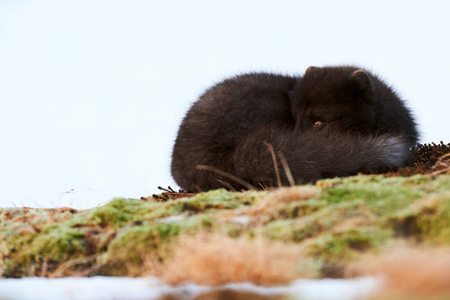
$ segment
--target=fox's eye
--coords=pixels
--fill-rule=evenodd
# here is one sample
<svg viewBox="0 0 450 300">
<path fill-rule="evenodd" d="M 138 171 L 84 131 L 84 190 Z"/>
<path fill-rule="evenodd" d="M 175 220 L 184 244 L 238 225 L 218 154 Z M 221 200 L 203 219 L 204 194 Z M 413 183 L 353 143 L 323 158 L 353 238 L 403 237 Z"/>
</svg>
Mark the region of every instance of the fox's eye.
<svg viewBox="0 0 450 300">
<path fill-rule="evenodd" d="M 322 121 L 315 121 L 314 125 L 312 126 L 316 127 L 320 127 L 324 124 L 323 123 Z"/>
</svg>

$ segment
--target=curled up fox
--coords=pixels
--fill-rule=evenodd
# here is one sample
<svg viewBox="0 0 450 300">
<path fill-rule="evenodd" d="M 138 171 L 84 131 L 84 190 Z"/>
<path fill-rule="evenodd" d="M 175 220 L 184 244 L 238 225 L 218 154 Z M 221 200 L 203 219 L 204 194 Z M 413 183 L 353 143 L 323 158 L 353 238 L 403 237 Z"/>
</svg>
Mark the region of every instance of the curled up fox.
<svg viewBox="0 0 450 300">
<path fill-rule="evenodd" d="M 173 150 L 171 170 L 175 180 L 182 189 L 193 191 L 205 191 L 218 188 L 243 189 L 249 186 L 262 187 L 276 186 L 279 180 L 284 186 L 293 181 L 297 184 L 309 183 L 325 177 L 353 175 L 362 169 L 375 170 L 385 166 L 403 166 L 409 157 L 411 148 L 418 142 L 418 132 L 412 114 L 392 88 L 377 76 L 362 68 L 354 66 L 329 66 L 325 67 L 309 67 L 303 76 L 288 76 L 265 73 L 253 73 L 236 76 L 225 80 L 208 89 L 191 107 L 181 123 Z M 277 161 L 282 157 L 290 172 L 276 170 L 274 156 Z"/>
</svg>

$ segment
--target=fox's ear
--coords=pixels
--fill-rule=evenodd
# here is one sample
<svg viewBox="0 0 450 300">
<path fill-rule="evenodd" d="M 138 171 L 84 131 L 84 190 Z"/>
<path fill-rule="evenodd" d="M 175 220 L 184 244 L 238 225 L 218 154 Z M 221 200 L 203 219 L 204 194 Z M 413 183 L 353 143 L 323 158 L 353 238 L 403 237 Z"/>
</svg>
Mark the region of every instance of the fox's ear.
<svg viewBox="0 0 450 300">
<path fill-rule="evenodd" d="M 320 68 L 313 66 L 309 66 L 311 67 L 308 67 L 305 73 L 305 75 L 309 73 L 311 73 L 318 70 Z"/>
<path fill-rule="evenodd" d="M 370 90 L 372 86 L 372 84 L 371 80 L 366 72 L 362 70 L 357 70 L 352 73 L 352 80 L 356 83 L 360 90 Z"/>
</svg>

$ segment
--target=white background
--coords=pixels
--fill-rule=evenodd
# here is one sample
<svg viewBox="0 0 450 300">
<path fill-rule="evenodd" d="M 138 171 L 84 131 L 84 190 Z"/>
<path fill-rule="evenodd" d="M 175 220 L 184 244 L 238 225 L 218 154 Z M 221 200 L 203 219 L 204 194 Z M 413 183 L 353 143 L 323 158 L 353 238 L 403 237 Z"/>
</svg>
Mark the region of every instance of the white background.
<svg viewBox="0 0 450 300">
<path fill-rule="evenodd" d="M 23 206 L 46 207 L 69 205 L 80 208 L 98 205 L 116 196 L 139 197 L 158 192 L 157 185 L 176 187 L 170 175 L 170 156 L 179 123 L 192 102 L 207 88 L 225 77 L 250 71 L 269 71 L 287 74 L 302 74 L 309 65 L 358 64 L 374 71 L 391 84 L 407 102 L 417 118 L 422 135 L 421 142 L 450 142 L 449 121 L 450 67 L 450 1 L 381 0 L 373 1 L 279 1 L 230 0 L 224 1 L 177 1 L 35 0 L 0 0 L 0 206 Z"/>
</svg>

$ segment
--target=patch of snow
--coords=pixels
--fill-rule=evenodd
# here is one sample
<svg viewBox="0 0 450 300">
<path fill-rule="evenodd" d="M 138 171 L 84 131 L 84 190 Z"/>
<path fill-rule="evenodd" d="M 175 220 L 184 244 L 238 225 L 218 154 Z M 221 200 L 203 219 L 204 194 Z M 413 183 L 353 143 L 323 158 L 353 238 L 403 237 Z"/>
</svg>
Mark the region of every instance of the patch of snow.
<svg viewBox="0 0 450 300">
<path fill-rule="evenodd" d="M 187 218 L 186 217 L 185 215 L 172 215 L 174 216 L 165 217 L 167 218 L 162 218 L 154 220 L 154 222 L 161 223 L 172 223 L 181 221 Z"/>
<path fill-rule="evenodd" d="M 214 289 L 213 287 L 197 285 L 190 283 L 176 287 L 168 286 L 155 277 L 138 278 L 120 277 L 85 277 L 79 278 L 75 277 L 57 278 L 53 279 L 38 277 L 33 277 L 17 279 L 0 279 L 0 299 L 5 300 L 58 300 L 62 299 L 73 300 L 116 300 L 120 299 L 135 300 L 141 300 L 158 299 L 169 294 L 180 299 L 192 299 L 199 295 Z M 270 287 L 257 286 L 250 283 L 234 283 L 217 288 L 251 292 L 263 295 L 286 295 L 296 297 L 306 300 L 348 300 L 361 299 L 370 295 L 380 289 L 382 281 L 379 277 L 361 277 L 353 279 L 333 279 L 311 280 L 299 279 L 286 286 Z"/>
<path fill-rule="evenodd" d="M 241 215 L 239 216 L 235 216 L 231 218 L 230 219 L 231 222 L 239 224 L 244 226 L 251 222 L 251 218 L 249 216 L 245 215 Z"/>
<path fill-rule="evenodd" d="M 324 300 L 339 299 L 344 300 L 363 299 L 373 294 L 381 289 L 382 285 L 382 279 L 379 277 L 358 277 L 360 278 L 346 279 L 332 279 L 310 280 L 299 279 L 292 282 L 290 293 L 292 295 L 298 295 L 302 297 L 302 299 L 313 300 Z"/>
</svg>

